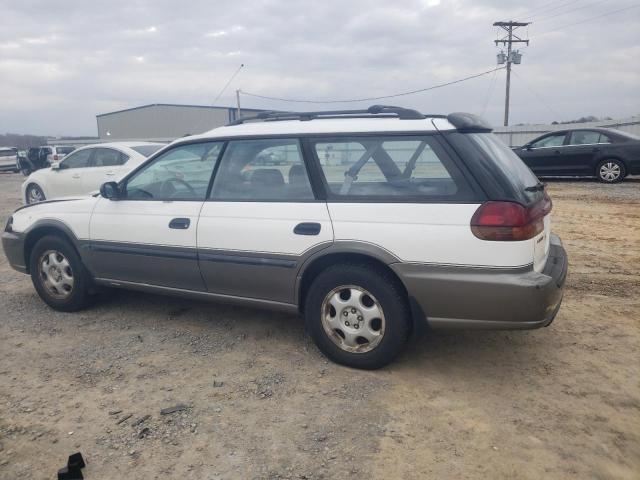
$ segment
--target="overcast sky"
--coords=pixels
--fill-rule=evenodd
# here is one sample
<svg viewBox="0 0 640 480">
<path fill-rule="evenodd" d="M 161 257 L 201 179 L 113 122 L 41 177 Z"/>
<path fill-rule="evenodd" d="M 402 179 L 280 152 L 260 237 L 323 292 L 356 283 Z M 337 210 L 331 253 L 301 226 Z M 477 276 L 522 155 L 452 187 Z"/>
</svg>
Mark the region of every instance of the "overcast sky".
<svg viewBox="0 0 640 480">
<path fill-rule="evenodd" d="M 434 85 L 496 68 L 495 20 L 523 20 L 537 13 L 527 31 L 531 40 L 512 78 L 512 123 L 562 121 L 586 115 L 624 117 L 640 113 L 640 7 L 562 29 L 558 27 L 638 4 L 638 0 L 550 0 L 516 1 L 486 0 L 334 0 L 310 1 L 258 0 L 181 0 L 36 1 L 0 0 L 2 24 L 0 31 L 0 132 L 64 135 L 96 135 L 95 114 L 151 103 L 210 104 L 241 63 L 246 64 L 217 104 L 234 105 L 236 88 L 269 96 L 318 100 L 357 98 L 390 94 Z M 437 90 L 383 101 L 435 113 L 462 111 L 482 113 L 494 124 L 502 123 L 505 71 Z M 324 109 L 322 105 L 289 104 L 243 97 L 243 107 L 282 109 Z M 373 102 L 366 102 L 333 107 L 364 107 Z"/>
</svg>

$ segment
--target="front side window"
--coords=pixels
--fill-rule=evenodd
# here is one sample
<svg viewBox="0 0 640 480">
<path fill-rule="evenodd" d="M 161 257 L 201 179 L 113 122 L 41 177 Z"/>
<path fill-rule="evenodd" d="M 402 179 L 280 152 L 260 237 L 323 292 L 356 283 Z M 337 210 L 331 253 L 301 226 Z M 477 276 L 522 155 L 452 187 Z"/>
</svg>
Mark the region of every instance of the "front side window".
<svg viewBox="0 0 640 480">
<path fill-rule="evenodd" d="M 534 148 L 555 147 L 563 145 L 567 133 L 561 133 L 548 136 L 531 144 L 531 147 Z"/>
<path fill-rule="evenodd" d="M 87 167 L 92 153 L 93 149 L 89 148 L 88 149 L 80 150 L 73 153 L 67 156 L 61 163 L 61 168 L 67 169 L 82 168 Z"/>
<path fill-rule="evenodd" d="M 290 139 L 270 139 L 268 140 L 250 140 L 230 141 L 227 147 L 214 180 L 211 196 L 213 200 L 236 201 L 306 201 L 315 199 L 313 193 L 298 140 Z"/>
<path fill-rule="evenodd" d="M 432 136 L 421 137 L 355 137 L 349 138 L 321 139 L 314 141 L 313 147 L 322 170 L 329 190 L 334 196 L 357 197 L 449 197 L 468 194 L 470 189 L 457 168 Z"/>
<path fill-rule="evenodd" d="M 123 165 L 129 157 L 120 152 L 109 148 L 96 148 L 93 157 L 92 162 L 92 166 L 97 167 L 109 167 Z"/>
<path fill-rule="evenodd" d="M 205 143 L 182 145 L 169 150 L 143 167 L 126 180 L 124 190 L 127 199 L 142 200 L 204 200 L 213 170 L 217 162 L 223 143 L 218 141 Z"/>
<path fill-rule="evenodd" d="M 611 143 L 607 136 L 596 131 L 574 131 L 571 132 L 569 144 L 572 145 L 585 145 L 603 143 Z"/>
</svg>

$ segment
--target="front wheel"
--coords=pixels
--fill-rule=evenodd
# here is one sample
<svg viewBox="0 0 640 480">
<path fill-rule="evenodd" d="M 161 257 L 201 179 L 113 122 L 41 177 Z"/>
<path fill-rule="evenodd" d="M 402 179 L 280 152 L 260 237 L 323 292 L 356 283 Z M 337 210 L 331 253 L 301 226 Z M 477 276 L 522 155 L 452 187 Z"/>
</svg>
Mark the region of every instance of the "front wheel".
<svg viewBox="0 0 640 480">
<path fill-rule="evenodd" d="M 30 271 L 33 284 L 37 292 L 43 301 L 55 310 L 67 312 L 77 311 L 87 306 L 91 298 L 89 292 L 90 277 L 76 251 L 69 242 L 57 236 L 46 236 L 37 241 L 31 252 L 30 259 Z"/>
<path fill-rule="evenodd" d="M 405 294 L 397 280 L 387 273 L 365 265 L 348 265 L 331 266 L 318 275 L 310 287 L 305 303 L 305 319 L 308 331 L 319 349 L 329 358 L 337 363 L 356 368 L 367 369 L 377 369 L 389 364 L 403 349 L 408 336 L 410 316 Z"/>
<path fill-rule="evenodd" d="M 45 194 L 40 187 L 36 184 L 30 184 L 26 191 L 26 200 L 27 204 L 32 204 L 41 202 L 46 200 Z"/>
<path fill-rule="evenodd" d="M 625 168 L 623 163 L 616 159 L 606 159 L 599 163 L 596 172 L 597 177 L 601 182 L 608 183 L 616 183 L 622 181 L 626 173 Z"/>
</svg>

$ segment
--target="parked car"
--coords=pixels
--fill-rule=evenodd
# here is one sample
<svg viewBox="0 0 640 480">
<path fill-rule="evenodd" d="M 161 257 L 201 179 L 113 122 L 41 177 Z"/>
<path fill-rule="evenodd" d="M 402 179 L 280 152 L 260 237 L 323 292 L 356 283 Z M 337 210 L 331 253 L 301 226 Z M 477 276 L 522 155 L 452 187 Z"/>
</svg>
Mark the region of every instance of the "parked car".
<svg viewBox="0 0 640 480">
<path fill-rule="evenodd" d="M 11 147 L 0 147 L 0 171 L 5 171 L 18 172 L 18 152 L 17 148 Z"/>
<path fill-rule="evenodd" d="M 538 177 L 575 176 L 595 177 L 606 183 L 614 183 L 622 181 L 627 175 L 640 175 L 640 137 L 621 131 L 602 128 L 590 128 L 558 131 L 546 134 L 514 150 Z"/>
<path fill-rule="evenodd" d="M 303 315 L 310 334 L 322 352 L 336 362 L 359 368 L 378 368 L 390 362 L 425 323 L 432 328 L 529 329 L 550 325 L 561 304 L 568 260 L 559 238 L 551 233 L 551 201 L 533 173 L 492 133 L 490 127 L 474 115 L 425 116 L 412 109 L 377 106 L 362 111 L 263 114 L 254 121 L 242 120 L 206 133 L 177 140 L 116 182 L 103 183 L 98 196 L 36 204 L 17 210 L 8 221 L 2 239 L 5 253 L 14 269 L 31 275 L 36 291 L 49 306 L 59 311 L 75 311 L 87 306 L 99 286 L 116 287 L 276 309 Z M 281 159 L 281 166 L 264 165 L 263 158 L 271 152 Z M 342 163 L 326 162 L 325 151 L 339 152 Z"/>
<path fill-rule="evenodd" d="M 48 146 L 33 147 L 28 149 L 25 157 L 19 157 L 19 170 L 26 176 L 37 170 L 51 166 L 54 163 L 62 161 L 66 156 L 75 150 L 75 146 L 47 145 Z"/>
<path fill-rule="evenodd" d="M 88 194 L 97 191 L 102 183 L 111 180 L 117 180 L 144 161 L 150 155 L 161 148 L 163 144 L 144 142 L 119 142 L 92 145 L 80 148 L 65 156 L 63 160 L 55 162 L 48 168 L 38 170 L 30 175 L 22 185 L 22 199 L 27 204 L 41 202 L 45 200 L 68 196 Z"/>
</svg>

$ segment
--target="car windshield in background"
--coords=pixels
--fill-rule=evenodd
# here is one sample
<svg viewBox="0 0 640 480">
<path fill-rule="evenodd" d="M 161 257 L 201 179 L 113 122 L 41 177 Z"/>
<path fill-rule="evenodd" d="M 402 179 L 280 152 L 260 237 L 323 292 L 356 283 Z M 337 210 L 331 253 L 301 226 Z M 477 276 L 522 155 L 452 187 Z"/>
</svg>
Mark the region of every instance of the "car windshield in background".
<svg viewBox="0 0 640 480">
<path fill-rule="evenodd" d="M 515 187 L 515 192 L 523 196 L 527 203 L 537 201 L 541 196 L 541 191 L 534 191 L 524 190 L 530 187 L 534 187 L 539 184 L 539 180 L 535 175 L 512 150 L 492 133 L 474 133 L 468 135 L 477 146 L 481 149 L 484 154 L 495 162 L 500 166 L 501 170 L 505 172 L 507 180 Z"/>
<path fill-rule="evenodd" d="M 60 147 L 56 147 L 56 150 L 58 154 L 61 154 L 66 155 L 70 153 L 75 150 L 75 147 L 69 146 L 64 146 Z"/>
<path fill-rule="evenodd" d="M 162 145 L 136 145 L 138 146 L 133 146 L 130 148 L 137 152 L 146 157 L 150 156 L 164 146 Z"/>
</svg>

